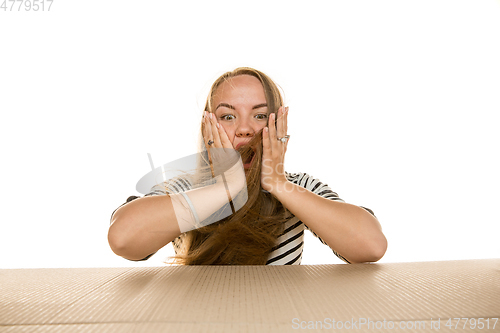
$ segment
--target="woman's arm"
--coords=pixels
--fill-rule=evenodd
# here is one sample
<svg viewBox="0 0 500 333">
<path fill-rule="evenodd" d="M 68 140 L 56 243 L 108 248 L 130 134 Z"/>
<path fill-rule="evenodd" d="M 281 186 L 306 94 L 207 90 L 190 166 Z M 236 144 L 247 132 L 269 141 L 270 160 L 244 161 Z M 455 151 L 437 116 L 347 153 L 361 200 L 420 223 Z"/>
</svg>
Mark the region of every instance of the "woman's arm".
<svg viewBox="0 0 500 333">
<path fill-rule="evenodd" d="M 387 240 L 382 232 L 381 225 L 375 217 L 363 208 L 343 202 L 326 199 L 294 183 L 287 182 L 279 184 L 274 184 L 271 193 L 289 210 L 311 229 L 332 248 L 352 263 L 369 262 L 375 262 L 382 258 L 387 248 Z"/>
<path fill-rule="evenodd" d="M 108 241 L 110 246 L 114 253 L 127 259 L 132 260 L 139 260 L 157 251 L 180 235 L 180 231 L 175 214 L 170 196 L 166 195 L 159 196 L 146 196 L 132 201 L 118 208 L 113 215 L 110 227 L 108 231 Z"/>
<path fill-rule="evenodd" d="M 263 188 L 275 196 L 284 206 L 304 223 L 332 248 L 351 263 L 370 262 L 378 261 L 384 255 L 387 248 L 387 240 L 382 232 L 380 224 L 377 219 L 363 208 L 349 204 L 324 198 L 302 187 L 287 180 L 284 170 L 284 156 L 287 149 L 288 139 L 286 141 L 288 109 L 281 107 L 278 112 L 278 117 L 276 123 L 274 114 L 270 114 L 269 125 L 262 133 L 263 139 L 263 159 L 261 175 L 261 183 Z"/>
<path fill-rule="evenodd" d="M 155 196 L 147 196 L 132 201 L 118 208 L 112 216 L 112 222 L 108 232 L 108 241 L 113 252 L 129 260 L 140 260 L 157 251 L 177 237 L 182 233 L 211 224 L 231 214 L 229 200 L 233 200 L 234 208 L 237 210 L 245 204 L 247 197 L 245 175 L 241 159 L 238 159 L 236 163 L 228 170 L 214 178 L 214 183 L 179 193 Z"/>
</svg>

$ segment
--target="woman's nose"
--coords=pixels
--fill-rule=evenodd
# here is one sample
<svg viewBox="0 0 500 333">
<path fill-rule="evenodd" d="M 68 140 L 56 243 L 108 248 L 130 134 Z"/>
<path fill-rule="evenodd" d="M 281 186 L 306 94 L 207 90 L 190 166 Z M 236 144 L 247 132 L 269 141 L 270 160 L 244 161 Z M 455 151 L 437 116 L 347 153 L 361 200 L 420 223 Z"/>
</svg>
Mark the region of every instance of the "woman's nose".
<svg viewBox="0 0 500 333">
<path fill-rule="evenodd" d="M 237 130 L 236 131 L 236 135 L 242 137 L 247 137 L 252 136 L 254 135 L 254 131 L 251 125 L 248 121 L 244 120 L 241 120 L 238 124 Z"/>
</svg>

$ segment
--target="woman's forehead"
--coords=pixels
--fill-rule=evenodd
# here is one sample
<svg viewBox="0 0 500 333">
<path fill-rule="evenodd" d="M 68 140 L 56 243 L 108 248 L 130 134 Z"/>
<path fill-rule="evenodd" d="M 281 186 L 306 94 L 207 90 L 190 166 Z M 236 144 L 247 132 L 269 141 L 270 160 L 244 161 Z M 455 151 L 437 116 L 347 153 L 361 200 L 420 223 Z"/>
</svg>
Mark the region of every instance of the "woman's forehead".
<svg viewBox="0 0 500 333">
<path fill-rule="evenodd" d="M 265 94 L 264 89 L 260 81 L 256 77 L 248 75 L 238 75 L 240 76 L 233 77 L 221 83 L 217 88 L 214 94 L 214 99 L 227 98 L 236 98 L 245 96 L 248 97 L 260 97 L 265 99 Z"/>
</svg>

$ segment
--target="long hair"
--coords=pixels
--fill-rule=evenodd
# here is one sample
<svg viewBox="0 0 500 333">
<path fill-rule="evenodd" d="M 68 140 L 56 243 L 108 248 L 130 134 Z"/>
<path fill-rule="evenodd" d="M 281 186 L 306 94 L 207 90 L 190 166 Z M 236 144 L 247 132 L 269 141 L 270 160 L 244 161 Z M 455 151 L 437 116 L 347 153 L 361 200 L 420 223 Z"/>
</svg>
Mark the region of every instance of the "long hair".
<svg viewBox="0 0 500 333">
<path fill-rule="evenodd" d="M 290 218 L 291 214 L 279 201 L 261 188 L 262 142 L 262 130 L 254 135 L 247 145 L 243 145 L 239 151 L 243 162 L 255 153 L 254 161 L 246 175 L 248 199 L 244 206 L 234 213 L 218 222 L 181 234 L 181 246 L 177 254 L 172 257 L 174 264 L 191 265 L 265 265 L 268 257 L 276 245 L 277 239 L 283 231 L 284 223 Z M 240 75 L 250 75 L 257 78 L 262 84 L 264 90 L 269 113 L 273 112 L 277 116 L 278 109 L 283 105 L 283 98 L 276 84 L 265 74 L 257 70 L 246 67 L 240 67 L 221 76 L 213 83 L 205 105 L 205 111 L 214 112 L 213 99 L 217 89 L 223 82 Z M 201 123 L 200 150 L 206 153 L 206 149 L 203 139 L 203 122 Z M 254 153 L 251 147 L 255 147 L 256 151 Z"/>
</svg>

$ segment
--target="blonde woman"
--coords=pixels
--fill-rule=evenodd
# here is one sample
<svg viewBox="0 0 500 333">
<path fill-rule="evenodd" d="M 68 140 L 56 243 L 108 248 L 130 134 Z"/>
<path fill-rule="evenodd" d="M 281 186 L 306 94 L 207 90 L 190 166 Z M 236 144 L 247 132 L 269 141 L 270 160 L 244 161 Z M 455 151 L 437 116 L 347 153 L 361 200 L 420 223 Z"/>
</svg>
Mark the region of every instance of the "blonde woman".
<svg viewBox="0 0 500 333">
<path fill-rule="evenodd" d="M 266 74 L 251 68 L 238 68 L 223 75 L 215 81 L 208 96 L 201 123 L 200 151 L 208 156 L 211 164 L 217 152 L 236 152 L 242 163 L 229 163 L 234 166 L 212 183 L 196 189 L 191 178 L 176 178 L 155 187 L 143 197 L 132 196 L 112 214 L 108 237 L 111 249 L 118 255 L 130 260 L 145 260 L 172 241 L 176 253 L 172 263 L 190 265 L 299 265 L 302 257 L 304 229 L 308 229 L 326 245 L 341 259 L 348 263 L 376 262 L 385 254 L 387 243 L 379 222 L 370 209 L 346 203 L 325 184 L 305 173 L 289 173 L 284 170 L 284 159 L 290 137 L 287 133 L 288 108 L 284 106 L 281 94 L 275 83 Z M 220 215 L 224 200 L 232 205 L 228 214 Z M 227 155 L 219 160 L 228 160 Z"/>
</svg>

